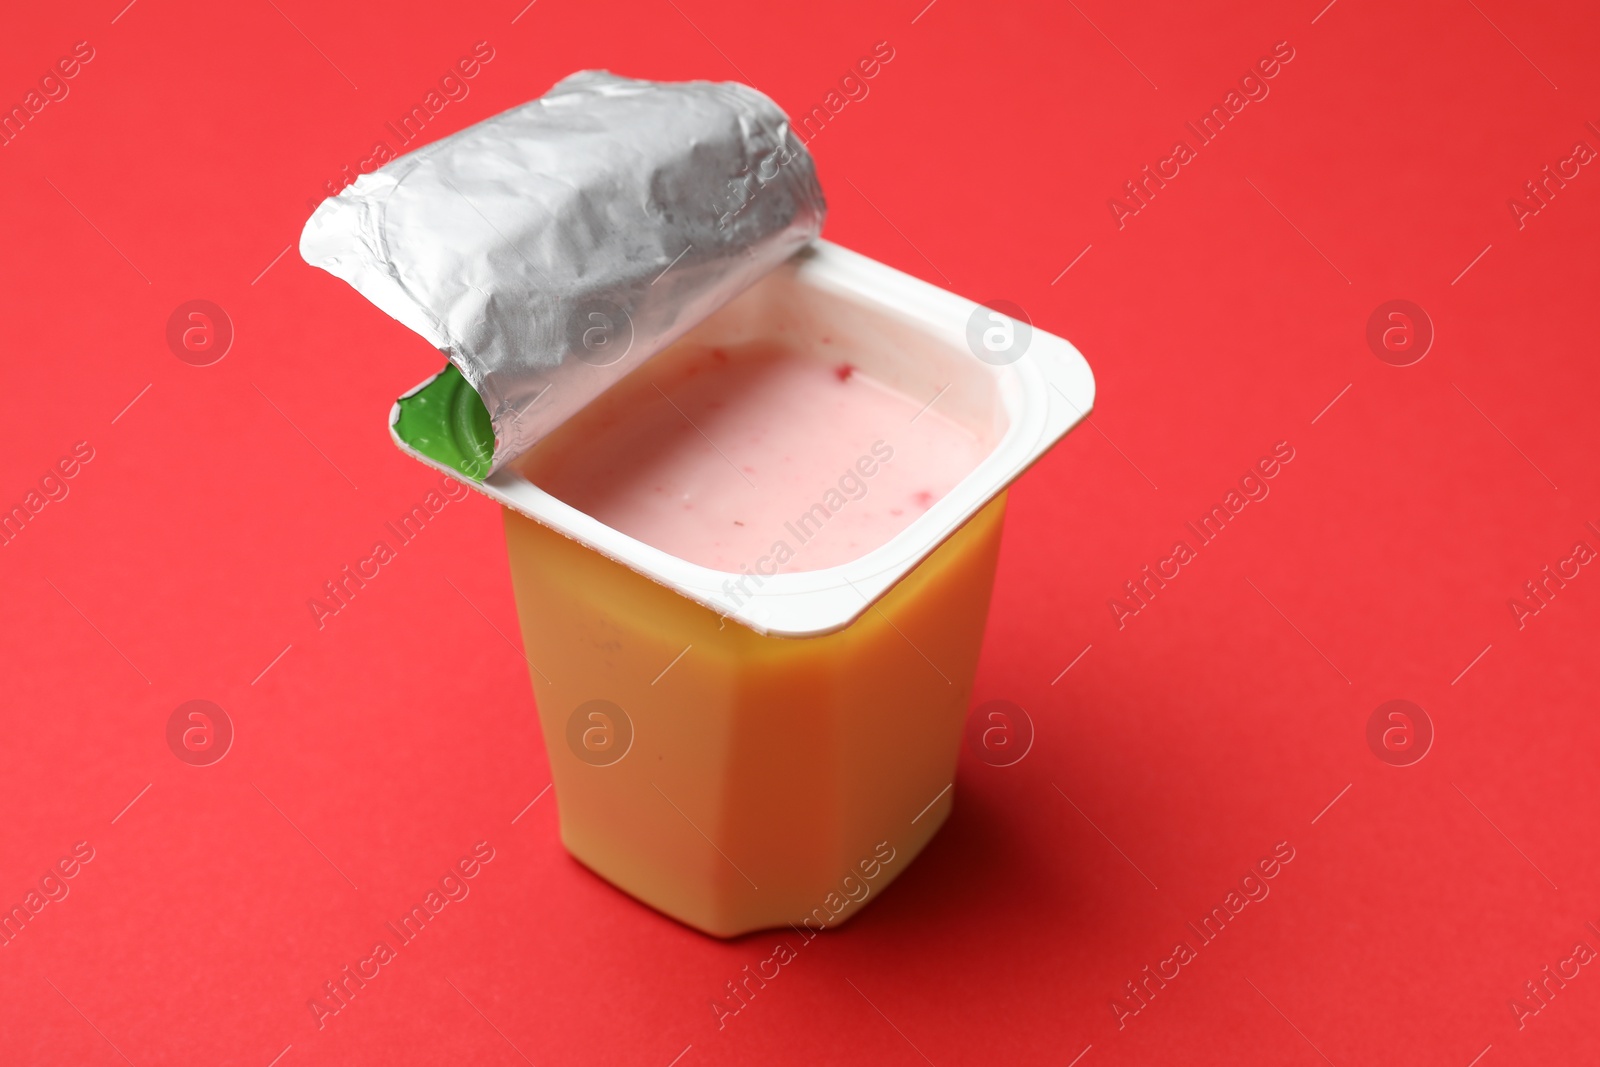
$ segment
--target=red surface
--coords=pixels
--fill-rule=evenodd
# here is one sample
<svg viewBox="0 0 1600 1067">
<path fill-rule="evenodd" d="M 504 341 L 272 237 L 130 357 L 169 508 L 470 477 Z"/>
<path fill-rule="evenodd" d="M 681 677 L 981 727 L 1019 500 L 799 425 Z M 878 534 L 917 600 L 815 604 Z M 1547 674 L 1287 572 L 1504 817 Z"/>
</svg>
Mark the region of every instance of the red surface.
<svg viewBox="0 0 1600 1067">
<path fill-rule="evenodd" d="M 1132 1063 L 1539 1064 L 1594 1061 L 1600 973 L 1587 965 L 1520 1028 L 1510 1000 L 1600 932 L 1593 692 L 1600 578 L 1587 566 L 1521 628 L 1507 601 L 1581 540 L 1600 548 L 1593 319 L 1600 175 L 1587 165 L 1521 226 L 1506 202 L 1581 139 L 1595 148 L 1597 16 L 1580 5 L 1436 2 L 1176 6 L 933 4 L 758 5 L 692 0 L 604 8 L 562 0 L 473 4 L 190 3 L 107 0 L 6 13 L 0 100 L 15 102 L 81 39 L 95 56 L 0 155 L 6 350 L 0 497 L 10 507 L 81 440 L 94 457 L 0 554 L 7 756 L 0 791 L 0 898 L 18 901 L 81 840 L 95 855 L 0 953 L 0 1059 L 9 1064 L 497 1064 L 750 1062 Z M 383 427 L 390 400 L 440 364 L 427 346 L 286 249 L 314 200 L 479 40 L 495 57 L 426 130 L 430 139 L 539 94 L 566 72 L 596 65 L 643 77 L 748 77 L 794 113 L 816 104 L 880 40 L 895 56 L 812 143 L 832 205 L 828 237 L 975 298 L 1007 298 L 1081 347 L 1099 377 L 1098 411 L 1016 487 L 976 700 L 1011 699 L 1029 710 L 1038 740 L 1020 764 L 997 769 L 964 752 L 951 821 L 923 856 L 853 923 L 812 943 L 720 1031 L 709 1002 L 779 937 L 716 943 L 632 903 L 563 854 L 548 794 L 548 773 L 516 632 L 498 516 L 485 500 L 454 503 L 319 632 L 305 603 L 426 493 L 434 477 L 393 450 Z M 320 1031 L 306 1003 L 481 840 L 495 850 L 469 890 Z M 1119 230 L 1106 203 L 1282 40 L 1295 51 L 1269 88 Z M 1121 630 L 1106 602 L 1282 440 L 1295 459 Z M 1181 939 L 1279 841 L 1295 850 L 1269 887 L 1120 1030 L 1112 1001 Z M 207 368 L 180 363 L 163 337 L 173 308 L 199 297 L 223 306 L 237 333 L 227 357 Z M 1388 366 L 1365 343 L 1368 314 L 1391 298 L 1425 307 L 1438 336 L 1419 364 Z M 223 706 L 237 735 L 221 763 L 187 767 L 167 748 L 167 718 L 192 698 Z M 1368 717 L 1395 697 L 1425 708 L 1437 737 L 1421 763 L 1390 767 L 1367 746 Z"/>
</svg>

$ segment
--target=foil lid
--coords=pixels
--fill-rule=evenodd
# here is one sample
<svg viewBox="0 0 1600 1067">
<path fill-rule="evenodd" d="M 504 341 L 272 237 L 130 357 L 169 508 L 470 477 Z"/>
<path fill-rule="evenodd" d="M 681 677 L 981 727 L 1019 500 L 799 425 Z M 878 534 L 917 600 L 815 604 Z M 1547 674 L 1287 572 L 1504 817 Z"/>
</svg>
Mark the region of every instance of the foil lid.
<svg viewBox="0 0 1600 1067">
<path fill-rule="evenodd" d="M 749 86 L 735 83 L 641 81 L 589 70 L 565 78 L 544 96 L 398 158 L 322 203 L 303 229 L 299 249 L 304 260 L 343 279 L 384 311 L 441 349 L 483 399 L 496 439 L 489 471 L 499 470 L 624 376 L 820 234 L 826 207 L 810 156 L 775 103 Z"/>
</svg>

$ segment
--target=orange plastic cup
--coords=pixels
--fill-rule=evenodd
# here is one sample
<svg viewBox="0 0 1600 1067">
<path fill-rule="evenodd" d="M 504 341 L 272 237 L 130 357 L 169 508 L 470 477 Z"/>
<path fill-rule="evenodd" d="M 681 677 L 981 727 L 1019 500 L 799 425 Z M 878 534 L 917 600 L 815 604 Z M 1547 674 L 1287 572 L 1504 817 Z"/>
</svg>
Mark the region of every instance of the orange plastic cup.
<svg viewBox="0 0 1600 1067">
<path fill-rule="evenodd" d="M 1090 410 L 1095 390 L 1089 367 L 1070 343 L 828 243 L 818 242 L 693 329 L 683 343 L 718 346 L 777 336 L 800 348 L 826 334 L 830 361 L 843 359 L 912 396 L 942 393 L 941 408 L 993 446 L 975 470 L 888 543 L 838 567 L 768 577 L 749 597 L 727 598 L 728 574 L 689 563 L 622 534 L 543 492 L 515 466 L 472 485 L 504 504 L 508 552 L 519 617 L 553 777 L 562 841 L 573 856 L 619 889 L 689 925 L 720 938 L 787 924 L 820 930 L 847 920 L 907 867 L 950 814 L 955 768 L 993 584 L 1008 485 Z"/>
<path fill-rule="evenodd" d="M 853 623 L 835 633 L 800 639 L 759 634 L 514 511 L 505 512 L 507 541 L 521 625 L 554 781 L 563 843 L 584 864 L 631 895 L 705 932 L 726 937 L 787 922 L 821 928 L 850 917 L 855 904 L 893 880 L 934 834 L 950 812 L 953 774 L 990 598 L 1004 511 L 1001 495 Z"/>
</svg>

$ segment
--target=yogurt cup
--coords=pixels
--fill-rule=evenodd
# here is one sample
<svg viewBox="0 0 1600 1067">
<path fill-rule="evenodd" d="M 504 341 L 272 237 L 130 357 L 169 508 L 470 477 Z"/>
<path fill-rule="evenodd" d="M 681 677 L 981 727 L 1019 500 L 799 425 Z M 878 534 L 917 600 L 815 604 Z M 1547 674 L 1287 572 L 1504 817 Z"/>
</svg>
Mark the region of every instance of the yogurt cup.
<svg viewBox="0 0 1600 1067">
<path fill-rule="evenodd" d="M 832 566 L 761 574 L 702 566 L 618 530 L 533 484 L 540 449 L 478 483 L 412 445 L 400 429 L 405 405 L 445 386 L 437 376 L 401 398 L 390 418 L 398 447 L 503 504 L 507 545 L 521 628 L 554 784 L 562 841 L 574 857 L 618 888 L 692 927 L 722 938 L 783 924 L 822 930 L 844 921 L 904 870 L 951 813 L 955 769 L 996 567 L 1007 487 L 1092 409 L 1095 386 L 1089 366 L 1071 343 L 828 242 L 817 240 L 691 329 L 676 345 L 739 347 L 771 338 L 807 350 L 827 339 L 827 359 L 843 361 L 909 397 L 923 397 L 985 443 L 976 467 L 884 542 Z"/>
</svg>

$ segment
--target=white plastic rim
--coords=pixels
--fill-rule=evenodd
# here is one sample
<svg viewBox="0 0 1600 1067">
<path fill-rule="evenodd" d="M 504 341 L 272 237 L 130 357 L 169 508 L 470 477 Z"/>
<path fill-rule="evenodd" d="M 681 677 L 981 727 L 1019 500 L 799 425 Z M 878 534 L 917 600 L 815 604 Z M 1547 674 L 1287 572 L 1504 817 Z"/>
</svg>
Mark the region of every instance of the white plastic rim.
<svg viewBox="0 0 1600 1067">
<path fill-rule="evenodd" d="M 404 452 L 504 505 L 761 634 L 797 638 L 824 635 L 848 626 L 1044 454 L 1093 409 L 1095 381 L 1086 360 L 1070 342 L 1033 326 L 1027 350 L 1014 362 L 1000 366 L 976 361 L 992 378 L 1009 425 L 990 453 L 942 499 L 884 544 L 847 563 L 823 569 L 763 576 L 759 586 L 730 597 L 726 585 L 746 575 L 693 564 L 620 532 L 552 496 L 511 466 L 478 483 L 411 448 L 394 433 L 400 407 L 391 412 L 391 436 Z M 796 282 L 832 292 L 917 329 L 958 352 L 967 351 L 967 326 L 979 304 L 821 239 L 797 256 Z"/>
</svg>

